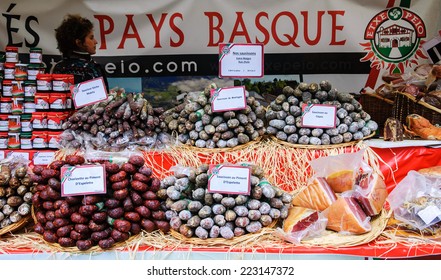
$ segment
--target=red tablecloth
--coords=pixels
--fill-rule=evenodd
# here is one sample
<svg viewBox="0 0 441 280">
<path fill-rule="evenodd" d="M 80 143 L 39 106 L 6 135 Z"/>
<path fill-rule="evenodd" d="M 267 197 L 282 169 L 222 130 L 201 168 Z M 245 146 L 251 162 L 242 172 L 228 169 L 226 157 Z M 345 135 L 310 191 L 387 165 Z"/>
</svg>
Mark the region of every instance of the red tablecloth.
<svg viewBox="0 0 441 280">
<path fill-rule="evenodd" d="M 386 184 L 390 192 L 407 174 L 410 170 L 418 170 L 424 168 L 441 165 L 441 148 L 415 147 L 400 147 L 398 148 L 372 148 L 378 155 L 381 159 L 380 164 L 380 168 L 385 177 Z"/>
</svg>

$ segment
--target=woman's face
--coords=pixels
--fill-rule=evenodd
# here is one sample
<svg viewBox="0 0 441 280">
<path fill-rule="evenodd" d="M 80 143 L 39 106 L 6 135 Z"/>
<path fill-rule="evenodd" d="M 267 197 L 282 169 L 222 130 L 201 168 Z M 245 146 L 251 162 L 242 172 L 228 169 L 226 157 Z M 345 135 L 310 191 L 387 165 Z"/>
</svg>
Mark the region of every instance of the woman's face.
<svg viewBox="0 0 441 280">
<path fill-rule="evenodd" d="M 83 43 L 82 43 L 80 47 L 82 51 L 89 53 L 91 55 L 95 54 L 96 53 L 96 49 L 97 41 L 94 36 L 94 32 L 92 29 L 85 38 Z"/>
</svg>

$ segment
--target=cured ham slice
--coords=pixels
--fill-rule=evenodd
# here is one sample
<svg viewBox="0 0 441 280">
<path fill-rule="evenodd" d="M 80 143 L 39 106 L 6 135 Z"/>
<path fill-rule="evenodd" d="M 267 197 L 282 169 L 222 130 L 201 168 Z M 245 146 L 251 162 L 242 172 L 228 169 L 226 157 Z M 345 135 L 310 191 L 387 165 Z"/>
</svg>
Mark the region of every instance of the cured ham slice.
<svg viewBox="0 0 441 280">
<path fill-rule="evenodd" d="M 369 177 L 362 180 L 359 184 L 360 186 L 355 189 L 354 196 L 361 207 L 367 215 L 372 216 L 379 214 L 381 211 L 388 195 L 385 182 L 376 172 Z"/>
<path fill-rule="evenodd" d="M 302 207 L 292 207 L 289 211 L 287 218 L 284 220 L 283 227 L 284 232 L 289 233 L 302 231 L 306 229 L 313 224 L 318 221 L 319 217 L 318 211 Z"/>
<path fill-rule="evenodd" d="M 321 177 L 317 177 L 293 198 L 292 203 L 295 206 L 299 206 L 316 210 L 322 211 L 329 207 L 337 198 L 335 194 L 330 187 L 325 178 Z"/>
<path fill-rule="evenodd" d="M 340 196 L 326 211 L 327 213 L 328 223 L 326 228 L 337 232 L 355 234 L 362 234 L 371 231 L 370 217 L 366 215 L 360 206 L 357 202 L 354 197 L 350 196 Z"/>
<path fill-rule="evenodd" d="M 326 177 L 326 180 L 329 185 L 333 191 L 337 193 L 341 193 L 345 191 L 352 190 L 353 187 L 355 183 L 355 174 L 353 170 L 343 170 L 332 173 Z"/>
</svg>

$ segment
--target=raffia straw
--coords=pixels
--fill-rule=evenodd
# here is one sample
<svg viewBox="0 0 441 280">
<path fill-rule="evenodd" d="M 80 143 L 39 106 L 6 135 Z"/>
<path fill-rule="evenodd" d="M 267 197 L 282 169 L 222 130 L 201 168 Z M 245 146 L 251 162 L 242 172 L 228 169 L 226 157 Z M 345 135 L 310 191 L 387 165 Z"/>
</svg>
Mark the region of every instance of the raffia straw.
<svg viewBox="0 0 441 280">
<path fill-rule="evenodd" d="M 380 170 L 379 165 L 378 156 L 361 141 L 352 143 L 352 145 L 335 145 L 331 148 L 324 149 L 320 148 L 315 149 L 313 145 L 308 148 L 300 148 L 287 146 L 273 138 L 264 138 L 259 141 L 252 141 L 240 147 L 227 152 L 216 149 L 203 149 L 182 145 L 178 145 L 172 146 L 166 151 L 171 158 L 174 164 L 189 167 L 197 167 L 204 163 L 208 164 L 235 163 L 247 162 L 255 164 L 259 166 L 265 170 L 266 179 L 286 191 L 290 192 L 298 189 L 306 184 L 311 175 L 310 161 L 315 158 L 353 152 L 366 148 L 365 157 L 376 171 Z"/>
<path fill-rule="evenodd" d="M 311 160 L 322 157 L 337 155 L 344 153 L 351 153 L 367 147 L 363 141 L 355 143 L 351 146 L 346 145 L 342 146 L 336 145 L 332 148 L 324 149 L 315 149 L 311 147 L 307 149 L 301 148 L 289 147 L 271 138 L 268 141 L 262 142 L 259 150 L 257 151 L 261 153 L 258 163 L 267 173 L 269 181 L 274 183 L 286 191 L 295 191 L 306 185 L 313 174 L 310 164 Z M 375 155 L 367 151 L 364 156 L 368 158 L 370 162 L 375 165 L 374 169 L 379 170 L 378 161 L 375 161 Z"/>
<path fill-rule="evenodd" d="M 168 150 L 163 150 L 165 151 L 158 152 L 146 151 L 142 151 L 142 155 L 145 160 L 147 166 L 151 168 L 153 172 L 153 173 L 156 177 L 161 179 L 162 178 L 169 172 L 168 166 L 172 165 L 175 163 L 170 161 L 171 157 L 169 155 L 170 151 Z"/>
<path fill-rule="evenodd" d="M 260 141 L 252 141 L 230 150 L 226 149 L 202 149 L 184 145 L 180 145 L 170 146 L 167 152 L 168 154 L 176 165 L 180 165 L 188 167 L 197 167 L 203 164 L 210 164 L 233 163 L 249 162 L 251 163 L 255 162 L 258 154 L 256 152 L 260 145 Z"/>
</svg>

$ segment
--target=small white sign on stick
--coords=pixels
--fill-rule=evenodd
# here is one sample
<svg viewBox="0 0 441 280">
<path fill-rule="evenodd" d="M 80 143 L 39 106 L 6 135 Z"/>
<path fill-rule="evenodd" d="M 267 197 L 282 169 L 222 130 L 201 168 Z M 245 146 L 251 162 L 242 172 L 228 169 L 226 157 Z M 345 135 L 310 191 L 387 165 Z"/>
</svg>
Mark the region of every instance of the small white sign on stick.
<svg viewBox="0 0 441 280">
<path fill-rule="evenodd" d="M 245 86 L 240 86 L 238 87 L 229 87 L 214 89 L 211 90 L 211 95 L 212 99 L 211 103 L 212 111 L 215 112 L 221 112 L 237 110 L 241 110 L 246 108 L 246 101 Z"/>
<path fill-rule="evenodd" d="M 229 77 L 260 78 L 264 76 L 263 70 L 264 60 L 263 44 L 227 44 L 219 44 L 219 78 Z"/>
<path fill-rule="evenodd" d="M 336 107 L 332 105 L 314 104 L 304 104 L 302 108 L 302 127 L 325 128 L 336 128 Z"/>
<path fill-rule="evenodd" d="M 107 99 L 107 91 L 102 77 L 98 78 L 79 83 L 70 87 L 75 108 L 79 108 L 96 103 L 100 102 Z"/>
<path fill-rule="evenodd" d="M 234 165 L 210 165 L 209 170 L 208 191 L 212 193 L 234 194 L 238 194 L 249 195 L 251 185 L 250 181 L 251 171 L 249 167 Z"/>
<path fill-rule="evenodd" d="M 33 161 L 34 165 L 43 165 L 47 166 L 48 165 L 54 160 L 55 156 L 55 152 L 36 152 L 33 157 Z"/>
<path fill-rule="evenodd" d="M 105 169 L 103 165 L 84 165 L 80 166 L 65 166 L 61 168 L 61 196 L 72 196 L 94 194 L 106 194 L 106 182 Z"/>
</svg>

